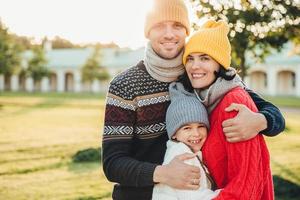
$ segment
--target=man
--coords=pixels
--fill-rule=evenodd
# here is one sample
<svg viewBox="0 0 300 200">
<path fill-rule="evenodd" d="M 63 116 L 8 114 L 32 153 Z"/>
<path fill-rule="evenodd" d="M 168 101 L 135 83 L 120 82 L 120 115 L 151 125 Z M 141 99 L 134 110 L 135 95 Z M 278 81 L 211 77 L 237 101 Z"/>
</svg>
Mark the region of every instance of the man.
<svg viewBox="0 0 300 200">
<path fill-rule="evenodd" d="M 178 156 L 167 165 L 162 166 L 166 145 L 168 138 L 165 125 L 165 115 L 170 102 L 168 91 L 169 83 L 176 80 L 185 71 L 182 62 L 182 56 L 185 39 L 190 31 L 190 26 L 186 7 L 181 0 L 154 0 L 154 5 L 147 15 L 144 30 L 149 42 L 146 48 L 145 59 L 133 67 L 120 74 L 112 80 L 106 100 L 106 105 L 103 141 L 103 169 L 108 180 L 118 183 L 114 186 L 112 197 L 117 200 L 151 200 L 153 185 L 157 183 L 162 183 L 178 189 L 195 189 L 199 188 L 200 169 L 196 167 L 187 165 L 182 161 L 195 157 L 194 155 L 186 154 Z M 258 132 L 271 136 L 277 135 L 284 129 L 285 123 L 280 111 L 272 103 L 267 102 L 251 91 L 248 91 L 258 108 L 260 113 L 254 113 L 242 105 L 234 104 L 227 108 L 227 111 L 237 110 L 239 112 L 236 117 L 223 122 L 224 130 L 228 141 L 235 142 L 246 140 L 254 137 L 253 133 Z"/>
</svg>

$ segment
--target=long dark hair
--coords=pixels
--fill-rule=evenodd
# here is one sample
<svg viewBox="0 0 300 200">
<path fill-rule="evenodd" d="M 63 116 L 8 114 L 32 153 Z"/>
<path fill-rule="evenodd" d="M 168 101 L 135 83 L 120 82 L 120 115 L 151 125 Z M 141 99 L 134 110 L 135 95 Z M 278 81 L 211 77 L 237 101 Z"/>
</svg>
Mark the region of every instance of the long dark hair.
<svg viewBox="0 0 300 200">
<path fill-rule="evenodd" d="M 226 70 L 223 66 L 220 66 L 219 71 L 215 71 L 214 73 L 216 76 L 216 80 L 219 77 L 223 78 L 228 81 L 233 79 L 236 75 L 236 73 L 229 73 L 231 72 L 230 70 Z M 193 92 L 193 88 L 194 89 L 188 77 L 186 70 L 185 70 L 184 74 L 180 75 L 178 78 L 178 82 L 181 82 L 186 90 L 190 92 Z"/>
</svg>

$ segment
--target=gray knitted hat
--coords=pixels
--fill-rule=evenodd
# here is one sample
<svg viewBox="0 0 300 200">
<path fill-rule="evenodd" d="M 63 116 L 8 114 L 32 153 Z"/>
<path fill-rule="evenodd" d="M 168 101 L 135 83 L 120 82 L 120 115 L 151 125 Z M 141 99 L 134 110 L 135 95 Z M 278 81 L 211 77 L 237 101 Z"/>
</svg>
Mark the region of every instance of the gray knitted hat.
<svg viewBox="0 0 300 200">
<path fill-rule="evenodd" d="M 171 103 L 167 109 L 166 118 L 166 127 L 169 138 L 171 138 L 179 128 L 186 124 L 191 123 L 198 122 L 206 125 L 207 129 L 209 126 L 208 115 L 206 109 L 202 103 L 198 100 L 194 93 L 191 93 L 185 90 L 183 85 L 178 82 L 172 82 L 169 87 L 169 92 Z"/>
</svg>

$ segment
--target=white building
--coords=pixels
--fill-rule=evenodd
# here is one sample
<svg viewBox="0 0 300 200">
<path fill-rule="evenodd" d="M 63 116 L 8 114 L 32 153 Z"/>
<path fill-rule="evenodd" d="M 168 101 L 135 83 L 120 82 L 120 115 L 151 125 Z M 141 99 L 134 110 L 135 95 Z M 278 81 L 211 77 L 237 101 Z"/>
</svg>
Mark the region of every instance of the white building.
<svg viewBox="0 0 300 200">
<path fill-rule="evenodd" d="M 248 71 L 248 75 L 245 79 L 246 84 L 252 89 L 258 93 L 272 96 L 277 95 L 285 95 L 296 96 L 300 97 L 300 55 L 291 55 L 291 44 L 287 44 L 283 50 L 279 53 L 275 52 L 275 53 L 267 57 L 264 63 L 253 63 L 254 59 L 250 59 L 249 66 L 251 66 Z"/>
<path fill-rule="evenodd" d="M 47 61 L 48 61 L 47 66 L 50 70 L 51 74 L 49 78 L 44 77 L 40 83 L 35 83 L 31 77 L 25 77 L 21 75 L 13 75 L 9 77 L 6 77 L 0 74 L 0 90 L 23 91 L 31 92 L 35 90 L 45 92 L 80 92 L 84 91 L 101 92 L 105 92 L 107 89 L 109 81 L 103 82 L 96 80 L 88 85 L 81 82 L 81 68 L 89 57 L 93 54 L 94 50 L 93 48 L 77 49 L 54 49 L 48 48 L 45 53 Z M 144 52 L 143 48 L 135 50 L 112 48 L 107 48 L 105 49 L 101 49 L 100 54 L 101 65 L 107 68 L 111 77 L 114 77 L 118 73 L 129 67 L 134 65 L 143 58 Z M 26 68 L 27 62 L 32 56 L 32 51 L 26 51 L 23 56 L 22 66 Z"/>
<path fill-rule="evenodd" d="M 81 68 L 92 54 L 94 50 L 90 48 L 82 49 L 54 49 L 48 48 L 46 51 L 46 57 L 48 61 L 47 67 L 49 67 L 52 75 L 48 78 L 44 78 L 40 83 L 36 83 L 30 78 L 18 75 L 14 75 L 10 77 L 5 77 L 0 74 L 0 90 L 22 91 L 26 91 L 30 92 L 35 90 L 39 90 L 43 92 L 80 92 L 84 91 L 101 92 L 106 92 L 108 87 L 108 82 L 100 82 L 96 80 L 90 85 L 83 84 L 81 80 Z M 266 58 L 265 63 L 255 63 L 253 59 L 248 59 L 251 67 L 248 71 L 248 76 L 244 79 L 248 87 L 261 94 L 272 95 L 290 95 L 300 97 L 300 55 L 289 55 L 291 45 L 288 45 L 280 54 L 276 52 Z M 108 69 L 112 78 L 118 73 L 129 67 L 134 65 L 144 57 L 144 48 L 134 50 L 111 48 L 101 49 L 101 64 Z M 24 54 L 23 66 L 26 67 L 27 60 L 32 56 L 32 52 L 28 51 Z"/>
</svg>

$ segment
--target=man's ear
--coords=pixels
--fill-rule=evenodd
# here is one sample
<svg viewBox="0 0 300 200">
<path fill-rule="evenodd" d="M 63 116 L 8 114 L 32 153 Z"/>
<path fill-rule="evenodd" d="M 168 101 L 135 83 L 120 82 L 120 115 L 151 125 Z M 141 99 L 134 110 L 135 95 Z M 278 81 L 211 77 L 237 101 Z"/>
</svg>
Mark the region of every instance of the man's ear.
<svg viewBox="0 0 300 200">
<path fill-rule="evenodd" d="M 176 140 L 176 134 L 174 134 L 171 138 L 174 140 Z"/>
</svg>

